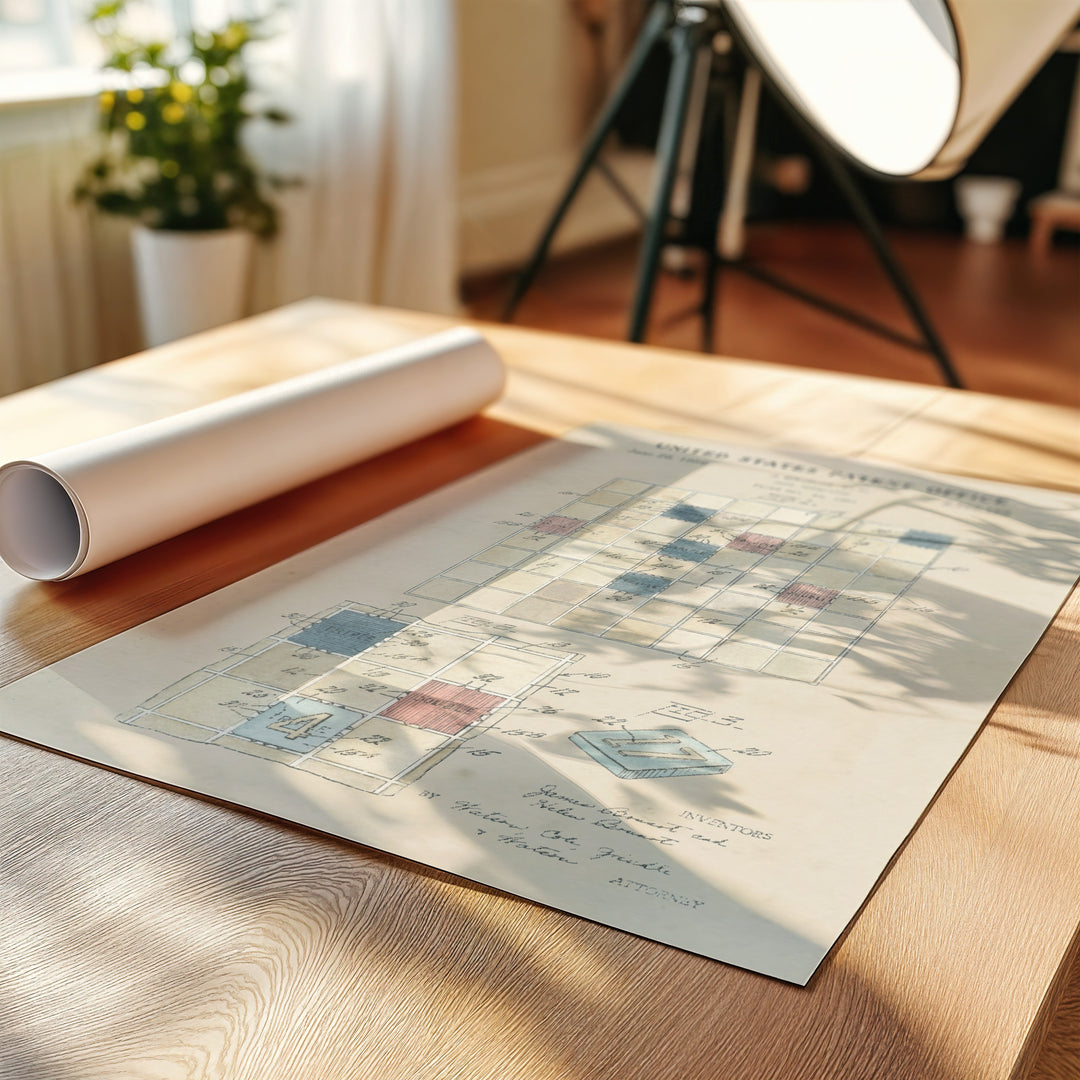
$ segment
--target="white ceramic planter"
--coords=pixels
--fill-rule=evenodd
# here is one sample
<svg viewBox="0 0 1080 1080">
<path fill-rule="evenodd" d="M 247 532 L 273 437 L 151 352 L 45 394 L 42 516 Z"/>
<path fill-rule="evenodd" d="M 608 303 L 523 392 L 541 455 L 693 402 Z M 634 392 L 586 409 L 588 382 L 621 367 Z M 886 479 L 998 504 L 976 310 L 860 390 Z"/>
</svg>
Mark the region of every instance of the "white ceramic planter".
<svg viewBox="0 0 1080 1080">
<path fill-rule="evenodd" d="M 241 318 L 245 313 L 253 238 L 248 230 L 232 229 L 194 232 L 150 229 L 137 225 L 132 231 L 132 246 L 137 290 L 146 345 L 155 346 Z"/>
</svg>

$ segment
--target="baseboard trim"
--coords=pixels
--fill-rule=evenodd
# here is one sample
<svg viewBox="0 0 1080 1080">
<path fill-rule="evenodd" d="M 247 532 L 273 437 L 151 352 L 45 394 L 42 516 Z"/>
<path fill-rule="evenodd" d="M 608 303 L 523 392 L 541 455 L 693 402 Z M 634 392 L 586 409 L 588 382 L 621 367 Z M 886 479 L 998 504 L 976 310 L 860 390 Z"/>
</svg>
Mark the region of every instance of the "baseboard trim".
<svg viewBox="0 0 1080 1080">
<path fill-rule="evenodd" d="M 461 177 L 459 191 L 461 273 L 472 276 L 489 273 L 520 265 L 530 253 L 547 218 L 554 207 L 576 165 L 576 155 L 568 154 L 489 168 Z M 583 186 L 552 244 L 553 254 L 574 250 L 633 233 L 640 227 L 638 219 L 603 178 L 594 172 Z M 617 150 L 606 155 L 605 160 L 642 204 L 648 204 L 652 186 L 653 154 L 640 151 Z"/>
</svg>

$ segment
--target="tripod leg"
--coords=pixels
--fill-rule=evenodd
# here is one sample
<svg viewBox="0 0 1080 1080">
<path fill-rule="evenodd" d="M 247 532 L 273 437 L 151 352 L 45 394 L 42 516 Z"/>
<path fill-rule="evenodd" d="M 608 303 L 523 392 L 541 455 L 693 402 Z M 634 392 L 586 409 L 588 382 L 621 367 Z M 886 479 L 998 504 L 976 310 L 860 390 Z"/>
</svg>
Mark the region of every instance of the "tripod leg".
<svg viewBox="0 0 1080 1080">
<path fill-rule="evenodd" d="M 699 49 L 696 57 L 679 151 L 671 203 L 667 211 L 671 223 L 679 223 L 684 234 L 694 205 L 699 155 L 709 113 L 709 99 L 713 56 L 711 50 Z M 661 266 L 667 270 L 684 273 L 693 269 L 684 246 L 665 248 L 661 254 Z M 650 218 L 646 215 L 643 219 L 646 227 Z"/>
<path fill-rule="evenodd" d="M 678 23 L 672 32 L 671 43 L 673 59 L 656 151 L 657 163 L 657 183 L 652 212 L 642 245 L 635 296 L 627 338 L 633 342 L 643 342 L 649 313 L 661 249 L 669 217 L 672 192 L 678 164 L 679 153 L 694 70 L 697 49 L 704 43 L 702 23 Z"/>
<path fill-rule="evenodd" d="M 701 313 L 702 346 L 701 351 L 707 353 L 713 352 L 715 347 L 718 277 L 718 271 L 720 267 L 720 259 L 714 250 L 706 250 L 703 278 L 703 289 Z"/>
<path fill-rule="evenodd" d="M 590 133 L 576 169 L 546 225 L 527 264 L 519 275 L 503 313 L 504 320 L 511 319 L 519 303 L 530 287 L 547 255 L 550 245 L 561 222 L 598 155 L 615 122 L 618 112 L 638 77 L 654 45 L 661 40 L 671 21 L 671 6 L 669 0 L 656 0 L 640 32 L 615 89 L 605 104 Z"/>
<path fill-rule="evenodd" d="M 727 178 L 723 206 L 718 230 L 717 243 L 721 256 L 728 259 L 740 258 L 744 254 L 746 210 L 756 142 L 757 115 L 760 97 L 761 77 L 759 70 L 751 64 L 745 70 L 736 115 L 732 119 L 735 126 L 729 158 L 725 163 Z"/>
<path fill-rule="evenodd" d="M 741 66 L 736 57 L 728 55 L 720 84 L 722 88 L 722 108 L 720 112 L 723 140 L 721 182 L 707 200 L 707 218 L 702 310 L 702 352 L 713 352 L 716 347 L 720 272 L 727 256 L 722 239 L 725 221 L 736 220 L 735 238 L 741 249 L 747 190 L 756 134 L 757 88 L 752 81 L 752 68 Z"/>
<path fill-rule="evenodd" d="M 919 298 L 897 259 L 863 193 L 835 151 L 815 134 L 815 141 L 821 158 L 825 163 L 841 192 L 850 205 L 880 264 L 892 283 L 913 322 L 920 332 L 927 349 L 935 359 L 946 385 L 962 389 L 964 385 L 954 367 L 947 351 L 924 309 Z"/>
</svg>

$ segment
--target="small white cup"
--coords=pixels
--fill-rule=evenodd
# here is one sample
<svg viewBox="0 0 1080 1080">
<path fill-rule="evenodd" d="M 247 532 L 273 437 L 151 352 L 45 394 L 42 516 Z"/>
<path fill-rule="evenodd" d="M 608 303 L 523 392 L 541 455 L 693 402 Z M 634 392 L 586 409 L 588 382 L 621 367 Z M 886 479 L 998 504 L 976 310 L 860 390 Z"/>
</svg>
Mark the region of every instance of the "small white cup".
<svg viewBox="0 0 1080 1080">
<path fill-rule="evenodd" d="M 1021 189 L 1020 181 L 1012 178 L 993 176 L 962 176 L 955 181 L 954 188 L 958 209 L 965 222 L 965 233 L 968 239 L 978 243 L 991 244 L 1000 242 L 1004 234 L 1005 226 L 1012 214 Z"/>
</svg>

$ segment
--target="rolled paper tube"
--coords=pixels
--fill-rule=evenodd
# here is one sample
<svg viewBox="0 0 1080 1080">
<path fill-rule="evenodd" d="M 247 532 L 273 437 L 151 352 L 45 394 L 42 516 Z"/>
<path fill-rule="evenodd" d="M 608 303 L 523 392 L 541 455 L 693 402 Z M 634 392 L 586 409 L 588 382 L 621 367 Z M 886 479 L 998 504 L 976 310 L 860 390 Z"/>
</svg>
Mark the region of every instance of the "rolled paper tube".
<svg viewBox="0 0 1080 1080">
<path fill-rule="evenodd" d="M 500 395 L 506 378 L 503 365 L 492 347 L 475 330 L 457 328 L 399 347 L 279 382 L 156 421 L 0 467 L 0 556 L 17 572 L 37 580 L 64 580 L 84 573 L 214 519 L 436 431 L 474 415 Z"/>
</svg>

